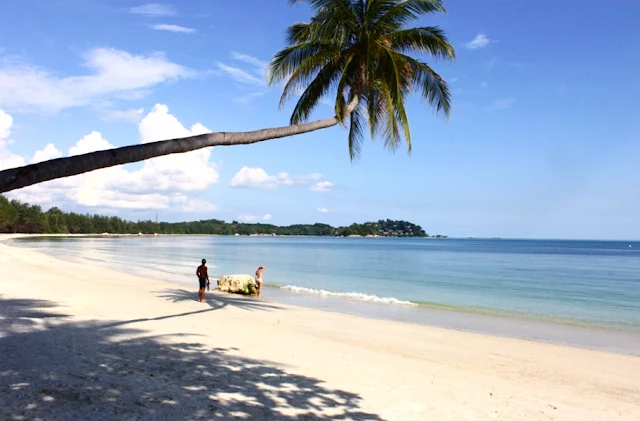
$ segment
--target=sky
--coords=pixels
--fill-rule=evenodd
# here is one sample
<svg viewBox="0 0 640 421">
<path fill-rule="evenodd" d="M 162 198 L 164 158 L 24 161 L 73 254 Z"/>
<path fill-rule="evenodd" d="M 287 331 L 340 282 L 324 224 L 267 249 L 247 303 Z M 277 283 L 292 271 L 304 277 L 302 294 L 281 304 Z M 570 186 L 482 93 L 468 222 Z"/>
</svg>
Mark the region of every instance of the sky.
<svg viewBox="0 0 640 421">
<path fill-rule="evenodd" d="M 133 220 L 183 221 L 214 218 L 281 225 L 322 222 L 336 226 L 388 218 L 407 220 L 421 225 L 429 234 L 486 237 L 603 239 L 640 239 L 640 108 L 637 97 L 640 92 L 640 30 L 640 2 L 581 0 L 486 0 L 481 2 L 448 0 L 446 14 L 432 15 L 415 22 L 415 26 L 437 25 L 445 30 L 458 55 L 452 64 L 421 56 L 447 80 L 453 93 L 453 108 L 450 120 L 437 115 L 416 96 L 407 103 L 413 142 L 413 152 L 386 150 L 380 141 L 366 139 L 359 161 L 349 161 L 346 131 L 339 127 L 248 146 L 219 147 L 91 172 L 14 191 L 6 195 L 47 208 L 55 206 L 67 211 L 116 215 Z M 0 169 L 108 148 L 216 131 L 242 131 L 286 125 L 295 100 L 279 109 L 280 88 L 266 86 L 266 66 L 274 53 L 285 46 L 285 27 L 297 21 L 309 21 L 310 11 L 306 4 L 291 6 L 287 0 L 150 2 L 126 0 L 4 0 L 0 17 Z M 332 117 L 332 106 L 323 103 L 311 118 Z"/>
</svg>

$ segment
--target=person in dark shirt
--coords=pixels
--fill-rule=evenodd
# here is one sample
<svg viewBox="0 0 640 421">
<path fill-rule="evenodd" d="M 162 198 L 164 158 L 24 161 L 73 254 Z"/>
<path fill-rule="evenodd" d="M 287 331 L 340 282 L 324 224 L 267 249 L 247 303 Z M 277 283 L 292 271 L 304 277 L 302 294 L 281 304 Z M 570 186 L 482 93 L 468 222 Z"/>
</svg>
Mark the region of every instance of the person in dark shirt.
<svg viewBox="0 0 640 421">
<path fill-rule="evenodd" d="M 208 269 L 206 266 L 206 259 L 202 259 L 202 263 L 197 269 L 196 274 L 199 280 L 199 289 L 198 294 L 199 302 L 205 302 L 204 298 L 205 296 L 205 288 L 208 288 L 210 284 L 208 273 Z"/>
</svg>

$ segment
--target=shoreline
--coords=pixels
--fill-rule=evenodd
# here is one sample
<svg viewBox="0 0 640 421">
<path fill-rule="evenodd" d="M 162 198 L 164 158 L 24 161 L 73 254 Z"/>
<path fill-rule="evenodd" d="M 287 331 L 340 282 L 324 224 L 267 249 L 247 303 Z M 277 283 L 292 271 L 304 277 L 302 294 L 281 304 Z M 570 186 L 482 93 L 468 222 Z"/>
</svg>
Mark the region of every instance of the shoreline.
<svg viewBox="0 0 640 421">
<path fill-rule="evenodd" d="M 544 343 L 574 347 L 584 349 L 605 351 L 634 356 L 640 356 L 640 332 L 615 326 L 600 325 L 549 316 L 520 314 L 489 309 L 458 308 L 439 304 L 429 305 L 413 302 L 409 305 L 385 302 L 384 298 L 369 296 L 382 300 L 374 302 L 349 298 L 351 293 L 312 294 L 298 291 L 308 289 L 295 287 L 291 291 L 281 285 L 267 285 L 263 299 L 271 302 L 344 315 L 358 316 L 373 320 L 383 320 L 429 327 Z M 20 238 L 51 237 L 105 238 L 101 235 L 87 234 L 14 234 L 12 235 L 0 235 L 0 245 L 3 240 Z M 99 262 L 100 266 L 126 274 L 135 276 L 140 274 L 115 265 Z M 66 259 L 47 254 L 63 262 L 74 262 L 80 264 L 93 264 L 82 260 Z M 183 287 L 188 284 L 168 279 L 163 279 L 175 286 Z M 137 237 L 137 233 L 111 236 Z M 27 246 L 15 246 L 29 250 L 33 250 Z"/>
<path fill-rule="evenodd" d="M 269 295 L 265 296 L 277 303 L 300 307 L 376 320 L 390 321 L 424 327 L 442 329 L 519 340 L 572 347 L 577 349 L 596 350 L 640 357 L 640 334 L 625 330 L 594 325 L 565 323 L 547 320 L 468 312 L 455 309 L 435 308 L 374 303 L 290 294 L 285 293 L 275 297 Z"/>
<path fill-rule="evenodd" d="M 163 420 L 192 418 L 213 419 L 241 417 L 248 419 L 292 419 L 297 415 L 315 419 L 417 420 L 422 419 L 462 420 L 467 419 L 585 419 L 632 420 L 640 418 L 640 386 L 629 373 L 640 372 L 640 358 L 612 353 L 341 314 L 210 292 L 206 304 L 197 303 L 195 290 L 181 288 L 173 284 L 79 263 L 62 261 L 48 255 L 0 242 L 3 273 L 0 283 L 0 372 L 7 374 L 0 377 L 0 415 L 33 418 L 115 419 L 122 417 Z"/>
</svg>

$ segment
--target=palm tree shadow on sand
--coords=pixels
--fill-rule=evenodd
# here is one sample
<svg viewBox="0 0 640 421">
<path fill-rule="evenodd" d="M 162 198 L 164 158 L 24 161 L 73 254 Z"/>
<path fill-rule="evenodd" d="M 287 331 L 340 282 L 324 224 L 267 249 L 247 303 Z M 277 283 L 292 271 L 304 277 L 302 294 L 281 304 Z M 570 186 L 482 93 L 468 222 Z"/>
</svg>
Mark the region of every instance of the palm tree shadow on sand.
<svg viewBox="0 0 640 421">
<path fill-rule="evenodd" d="M 277 364 L 233 355 L 226 349 L 211 349 L 180 335 L 148 336 L 148 331 L 115 324 L 89 321 L 74 321 L 55 311 L 56 303 L 39 300 L 13 300 L 0 298 L 0 415 L 0 419 L 115 420 L 223 420 L 234 419 L 257 420 L 382 420 L 378 415 L 367 413 L 361 409 L 359 395 L 350 392 L 328 388 L 318 379 L 287 372 L 286 368 Z"/>
<path fill-rule="evenodd" d="M 276 304 L 268 302 L 252 297 L 247 297 L 238 295 L 228 294 L 216 291 L 212 291 L 205 294 L 205 303 L 213 309 L 217 309 L 229 306 L 237 307 L 245 310 L 256 311 L 284 310 L 285 308 Z M 196 292 L 184 289 L 165 289 L 157 292 L 160 297 L 174 302 L 197 301 L 197 296 Z"/>
<path fill-rule="evenodd" d="M 231 296 L 219 293 L 217 294 L 207 294 L 204 308 L 200 310 L 178 313 L 167 314 L 154 317 L 141 318 L 121 321 L 117 321 L 103 325 L 103 327 L 114 327 L 143 322 L 164 320 L 178 317 L 182 317 L 209 312 L 221 309 L 227 306 L 234 306 L 248 310 L 264 310 L 285 309 L 276 305 L 248 298 Z M 195 293 L 184 289 L 165 289 L 158 292 L 160 297 L 174 302 L 197 301 Z"/>
</svg>

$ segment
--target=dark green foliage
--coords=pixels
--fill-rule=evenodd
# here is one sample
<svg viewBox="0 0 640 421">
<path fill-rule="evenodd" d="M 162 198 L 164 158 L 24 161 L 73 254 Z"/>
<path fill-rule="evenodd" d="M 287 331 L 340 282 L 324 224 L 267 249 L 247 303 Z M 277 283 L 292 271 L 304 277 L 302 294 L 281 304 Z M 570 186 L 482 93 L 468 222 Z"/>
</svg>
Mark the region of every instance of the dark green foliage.
<svg viewBox="0 0 640 421">
<path fill-rule="evenodd" d="M 0 233 L 38 233 L 79 234 L 135 234 L 139 233 L 150 234 L 156 233 L 161 234 L 260 235 L 344 236 L 355 236 L 424 237 L 428 236 L 420 226 L 404 221 L 383 220 L 335 228 L 326 224 L 317 223 L 312 225 L 298 224 L 282 227 L 269 224 L 248 224 L 235 222 L 229 223 L 214 219 L 174 223 L 146 221 L 131 222 L 114 216 L 86 215 L 64 212 L 55 207 L 45 212 L 37 205 L 31 205 L 15 200 L 9 200 L 0 194 Z"/>
<path fill-rule="evenodd" d="M 271 86 L 286 82 L 281 99 L 281 106 L 293 97 L 298 97 L 291 119 L 291 124 L 298 124 L 307 120 L 323 98 L 333 101 L 336 115 L 344 126 L 349 128 L 348 144 L 350 156 L 354 160 L 358 155 L 366 128 L 373 138 L 381 138 L 387 148 L 394 150 L 404 143 L 411 152 L 411 135 L 405 105 L 409 93 L 418 93 L 437 112 L 448 116 L 451 109 L 451 94 L 445 81 L 423 58 L 432 58 L 450 61 L 455 59 L 455 52 L 442 29 L 434 26 L 407 27 L 428 14 L 445 12 L 442 0 L 291 0 L 292 3 L 305 2 L 312 8 L 313 16 L 309 22 L 296 22 L 288 28 L 286 36 L 287 47 L 274 56 L 269 66 L 269 79 Z"/>
</svg>

